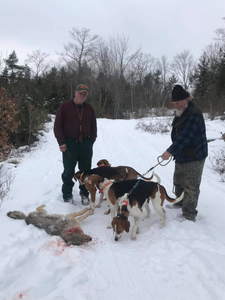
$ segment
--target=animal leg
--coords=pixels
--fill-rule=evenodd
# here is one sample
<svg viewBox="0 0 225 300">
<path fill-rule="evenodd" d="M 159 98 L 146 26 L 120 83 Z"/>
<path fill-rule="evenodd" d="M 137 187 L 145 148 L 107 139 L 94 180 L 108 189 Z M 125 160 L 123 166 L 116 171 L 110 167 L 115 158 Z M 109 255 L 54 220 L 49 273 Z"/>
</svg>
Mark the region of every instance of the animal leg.
<svg viewBox="0 0 225 300">
<path fill-rule="evenodd" d="M 92 183 L 92 180 L 91 182 L 87 181 L 85 181 L 85 186 L 89 192 L 91 196 L 90 203 L 90 207 L 93 211 L 95 208 L 95 201 L 96 193 L 97 189 L 96 188 Z"/>
<path fill-rule="evenodd" d="M 47 215 L 47 211 L 44 209 L 42 208 L 46 206 L 47 205 L 42 205 L 38 207 L 37 206 L 36 211 L 41 212 L 45 215 Z"/>
<path fill-rule="evenodd" d="M 84 215 L 89 209 L 90 208 L 84 208 L 82 211 L 78 212 L 76 212 L 69 214 L 66 215 L 67 218 L 73 218 Z"/>
<path fill-rule="evenodd" d="M 111 222 L 112 224 L 113 219 L 116 215 L 117 207 L 116 205 L 110 205 L 111 219 L 110 225 L 107 226 L 107 229 L 111 229 L 112 227 Z"/>
<path fill-rule="evenodd" d="M 82 216 L 76 219 L 80 222 L 83 221 L 85 219 L 89 216 L 95 213 L 94 212 L 94 211 L 90 209 L 87 213 Z"/>
<path fill-rule="evenodd" d="M 153 206 L 154 209 L 159 216 L 161 221 L 161 228 L 165 227 L 166 223 L 166 218 L 165 211 L 161 205 L 161 199 L 156 197 L 156 198 L 152 200 Z"/>
<path fill-rule="evenodd" d="M 139 217 L 134 217 L 134 225 L 132 229 L 131 239 L 134 240 L 136 240 L 136 234 L 139 233 L 139 225 L 141 218 Z"/>
<path fill-rule="evenodd" d="M 102 193 L 100 194 L 99 203 L 95 206 L 99 208 L 100 208 L 101 205 L 103 201 L 104 193 Z"/>
<path fill-rule="evenodd" d="M 146 215 L 143 219 L 144 221 L 145 219 L 150 217 L 150 210 L 149 203 L 147 200 L 144 204 L 144 206 L 146 210 L 147 214 Z"/>
<path fill-rule="evenodd" d="M 106 210 L 104 213 L 106 215 L 110 214 L 110 207 L 107 212 Z"/>
</svg>

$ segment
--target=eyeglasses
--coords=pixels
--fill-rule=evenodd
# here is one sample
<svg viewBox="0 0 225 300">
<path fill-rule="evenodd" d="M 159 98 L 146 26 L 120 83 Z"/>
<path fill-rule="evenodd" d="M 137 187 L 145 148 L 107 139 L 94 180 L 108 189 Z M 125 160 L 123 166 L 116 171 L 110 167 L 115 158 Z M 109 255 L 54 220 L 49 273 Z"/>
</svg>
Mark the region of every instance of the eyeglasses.
<svg viewBox="0 0 225 300">
<path fill-rule="evenodd" d="M 89 94 L 85 92 L 79 92 L 79 95 L 86 96 Z"/>
</svg>

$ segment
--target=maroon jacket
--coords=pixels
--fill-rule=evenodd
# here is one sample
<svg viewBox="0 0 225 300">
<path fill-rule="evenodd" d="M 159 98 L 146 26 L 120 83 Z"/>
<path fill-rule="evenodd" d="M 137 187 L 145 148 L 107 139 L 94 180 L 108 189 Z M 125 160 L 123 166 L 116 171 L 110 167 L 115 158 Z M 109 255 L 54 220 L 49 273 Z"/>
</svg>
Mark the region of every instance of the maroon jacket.
<svg viewBox="0 0 225 300">
<path fill-rule="evenodd" d="M 59 145 L 65 144 L 65 137 L 70 138 L 79 139 L 80 129 L 80 121 L 77 109 L 77 107 L 81 116 L 81 106 L 75 104 L 73 100 L 69 100 L 62 103 L 57 113 L 54 125 L 54 133 Z M 97 125 L 95 113 L 93 107 L 84 101 L 83 106 L 83 113 L 81 121 L 82 131 L 83 138 L 90 138 L 94 142 L 97 136 Z"/>
</svg>

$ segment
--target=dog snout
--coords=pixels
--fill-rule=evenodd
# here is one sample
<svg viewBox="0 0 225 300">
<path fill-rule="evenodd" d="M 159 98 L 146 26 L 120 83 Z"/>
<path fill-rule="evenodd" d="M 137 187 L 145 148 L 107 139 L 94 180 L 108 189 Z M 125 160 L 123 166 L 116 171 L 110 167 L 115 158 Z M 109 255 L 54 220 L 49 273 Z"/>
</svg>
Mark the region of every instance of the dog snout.
<svg viewBox="0 0 225 300">
<path fill-rule="evenodd" d="M 116 241 L 120 240 L 119 239 L 116 235 L 115 240 Z"/>
</svg>

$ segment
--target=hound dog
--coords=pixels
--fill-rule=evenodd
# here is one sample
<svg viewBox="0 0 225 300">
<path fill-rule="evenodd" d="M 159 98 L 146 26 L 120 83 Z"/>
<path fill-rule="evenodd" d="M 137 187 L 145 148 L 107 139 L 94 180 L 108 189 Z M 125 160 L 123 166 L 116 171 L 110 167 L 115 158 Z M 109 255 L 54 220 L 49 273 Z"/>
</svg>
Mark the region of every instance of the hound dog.
<svg viewBox="0 0 225 300">
<path fill-rule="evenodd" d="M 79 180 L 80 184 L 85 184 L 85 185 L 91 196 L 90 208 L 94 211 L 95 207 L 96 190 L 96 180 L 87 180 L 89 176 L 93 175 L 94 174 L 99 176 L 103 178 L 106 178 L 110 180 L 117 180 L 115 181 L 136 178 L 139 176 L 146 180 L 151 180 L 153 177 L 153 175 L 149 178 L 144 177 L 134 169 L 131 167 L 125 166 L 111 167 L 105 166 L 101 166 L 103 167 L 94 168 L 83 172 L 81 171 L 76 172 L 74 176 L 75 181 Z M 102 199 L 101 196 L 98 204 L 97 207 L 101 207 Z"/>
<path fill-rule="evenodd" d="M 107 159 L 102 159 L 98 161 L 97 164 L 98 167 L 106 166 L 111 167 L 111 165 Z"/>
<path fill-rule="evenodd" d="M 98 161 L 97 164 L 98 167 L 106 166 L 111 167 L 111 165 L 107 159 L 102 159 Z M 102 192 L 100 195 L 99 202 L 97 206 L 98 207 L 100 207 L 103 201 L 104 200 L 106 200 L 106 198 L 104 198 L 104 194 Z M 109 209 L 106 213 L 105 211 L 105 214 L 109 214 L 110 212 L 110 211 Z"/>
<path fill-rule="evenodd" d="M 144 215 L 143 208 L 145 207 L 147 211 L 147 219 L 150 215 L 149 200 L 151 199 L 153 204 L 153 208 L 159 216 L 162 223 L 162 227 L 164 227 L 166 223 L 165 211 L 163 208 L 163 204 L 165 200 L 169 201 L 171 203 L 176 203 L 182 200 L 184 195 L 184 191 L 179 198 L 173 198 L 169 197 L 166 191 L 165 187 L 156 182 L 131 179 L 133 180 L 126 180 L 118 182 L 112 182 L 105 178 L 98 180 L 98 185 L 100 189 L 103 189 L 104 193 L 109 201 L 110 205 L 111 214 L 112 220 L 111 224 L 115 233 L 115 242 L 119 239 L 124 231 L 129 232 L 130 224 L 128 218 L 130 215 L 134 217 L 134 224 L 131 235 L 131 239 L 136 240 L 136 233 L 139 232 L 139 224 Z M 117 204 L 116 206 L 118 200 L 118 213 L 115 217 L 116 212 Z"/>
<path fill-rule="evenodd" d="M 45 205 L 41 205 L 35 211 L 30 213 L 26 216 L 23 212 L 18 211 L 8 212 L 7 214 L 10 218 L 17 219 L 22 219 L 26 221 L 27 225 L 31 224 L 39 228 L 44 229 L 48 234 L 53 235 L 59 236 L 69 245 L 81 245 L 92 240 L 92 238 L 84 233 L 80 226 L 80 222 L 93 213 L 87 208 L 86 208 L 80 212 L 76 212 L 66 215 L 57 215 L 59 214 L 48 215 L 45 209 L 44 210 Z M 80 217 L 76 219 L 77 216 L 82 216 Z"/>
<path fill-rule="evenodd" d="M 99 189 L 100 193 L 104 193 L 105 196 L 108 201 L 109 205 L 109 212 L 105 213 L 106 214 L 112 213 L 111 214 L 111 218 L 110 225 L 107 226 L 107 228 L 112 228 L 112 227 L 111 223 L 116 214 L 117 206 L 118 208 L 118 203 L 117 199 L 118 199 L 124 195 L 127 191 L 127 187 L 123 188 L 122 182 L 125 181 L 130 183 L 130 189 L 132 189 L 133 185 L 138 181 L 137 179 L 123 180 L 117 181 L 105 179 L 102 177 L 96 174 L 91 174 L 86 180 L 86 185 L 89 184 L 92 186 L 96 186 Z M 109 188 L 108 186 L 113 183 L 113 182 L 118 184 L 119 186 L 122 185 L 122 189 L 119 189 L 118 194 L 112 194 L 112 196 L 110 191 L 109 193 Z M 154 175 L 157 179 L 157 182 L 160 183 L 160 179 L 158 175 L 153 172 L 151 178 L 147 181 L 146 182 L 150 181 L 153 177 Z M 104 185 L 102 182 L 104 182 L 104 180 L 108 180 L 108 183 Z"/>
</svg>

